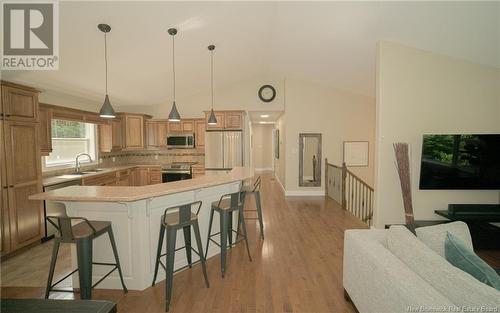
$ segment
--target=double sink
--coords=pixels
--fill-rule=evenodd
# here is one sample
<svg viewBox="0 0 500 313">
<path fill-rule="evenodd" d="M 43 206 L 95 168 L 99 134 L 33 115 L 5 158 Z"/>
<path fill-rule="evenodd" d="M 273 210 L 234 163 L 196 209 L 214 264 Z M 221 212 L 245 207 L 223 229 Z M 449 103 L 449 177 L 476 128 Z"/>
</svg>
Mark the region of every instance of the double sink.
<svg viewBox="0 0 500 313">
<path fill-rule="evenodd" d="M 94 174 L 100 172 L 105 171 L 105 169 L 93 169 L 91 170 L 83 171 L 79 172 L 75 172 L 68 174 L 57 176 L 57 178 L 65 178 L 63 179 L 75 178 L 80 177 L 84 175 L 90 174 Z"/>
</svg>

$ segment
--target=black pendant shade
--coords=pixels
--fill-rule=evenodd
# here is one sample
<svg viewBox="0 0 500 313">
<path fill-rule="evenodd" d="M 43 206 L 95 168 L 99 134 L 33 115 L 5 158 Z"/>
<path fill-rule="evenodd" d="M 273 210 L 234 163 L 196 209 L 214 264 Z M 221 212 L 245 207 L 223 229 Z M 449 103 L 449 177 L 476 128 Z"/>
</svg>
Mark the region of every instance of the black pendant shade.
<svg viewBox="0 0 500 313">
<path fill-rule="evenodd" d="M 175 91 L 175 77 L 176 79 L 175 72 L 175 36 L 177 33 L 177 29 L 173 28 L 169 28 L 171 29 L 168 29 L 168 33 L 172 36 L 172 58 L 173 80 L 173 102 L 171 110 L 168 117 L 168 121 L 171 122 L 180 122 L 181 118 L 176 106 Z"/>
<path fill-rule="evenodd" d="M 107 39 L 106 34 L 111 31 L 111 27 L 107 24 L 99 24 L 98 29 L 104 33 L 105 63 L 105 73 L 106 89 L 106 93 L 103 105 L 102 106 L 99 113 L 100 117 L 105 118 L 115 118 L 116 115 L 114 110 L 110 102 L 108 94 L 108 88 L 107 61 Z"/>
<path fill-rule="evenodd" d="M 100 117 L 105 118 L 115 118 L 116 115 L 114 110 L 109 100 L 109 98 L 107 94 L 106 94 L 104 102 L 101 108 L 99 113 Z"/>
<path fill-rule="evenodd" d="M 172 107 L 172 108 L 168 117 L 168 120 L 171 122 L 180 122 L 181 118 L 179 113 L 176 107 L 175 101 L 174 100 Z"/>
<path fill-rule="evenodd" d="M 213 65 L 213 52 L 215 48 L 215 45 L 210 45 L 209 44 L 208 49 L 211 53 L 211 113 L 208 120 L 208 125 L 217 125 L 217 121 L 216 117 L 214 113 L 213 106 L 214 98 L 213 79 L 213 72 L 214 74 Z"/>
</svg>

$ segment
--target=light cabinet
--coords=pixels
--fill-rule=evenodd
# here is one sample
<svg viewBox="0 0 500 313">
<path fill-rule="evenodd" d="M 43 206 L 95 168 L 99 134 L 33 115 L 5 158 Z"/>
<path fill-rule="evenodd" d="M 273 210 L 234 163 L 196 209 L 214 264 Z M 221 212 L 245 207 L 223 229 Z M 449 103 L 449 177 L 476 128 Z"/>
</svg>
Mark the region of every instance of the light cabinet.
<svg viewBox="0 0 500 313">
<path fill-rule="evenodd" d="M 214 114 L 216 118 L 217 122 L 217 124 L 215 125 L 210 125 L 208 124 L 208 120 L 210 116 L 211 112 L 209 111 L 207 112 L 205 112 L 205 116 L 206 130 L 223 130 L 225 127 L 225 116 L 224 112 L 220 111 L 215 111 Z"/>
<path fill-rule="evenodd" d="M 203 148 L 205 145 L 205 134 L 206 128 L 205 119 L 195 119 L 194 121 L 195 129 L 194 134 L 195 132 L 195 144 L 197 148 Z"/>
<path fill-rule="evenodd" d="M 48 156 L 52 151 L 52 141 L 51 134 L 52 129 L 51 125 L 52 117 L 52 108 L 51 108 L 40 103 L 39 108 L 39 137 L 40 151 L 42 156 Z"/>
<path fill-rule="evenodd" d="M 145 145 L 144 144 L 144 122 L 145 116 L 138 114 L 130 114 L 126 113 L 124 114 L 120 114 L 122 125 L 122 132 L 124 141 L 123 148 L 125 150 L 139 150 L 144 149 Z"/>
<path fill-rule="evenodd" d="M 1 85 L 2 107 L 1 116 L 7 120 L 15 121 L 38 122 L 38 113 L 39 109 L 38 96 L 38 91 L 35 89 L 3 81 L 2 80 Z"/>
<path fill-rule="evenodd" d="M 158 142 L 157 137 L 158 133 L 157 130 L 158 124 L 154 121 L 146 121 L 146 148 L 150 149 L 153 148 L 157 148 L 158 146 Z"/>
<path fill-rule="evenodd" d="M 112 150 L 112 126 L 109 124 L 99 124 L 98 127 L 99 147 L 99 151 L 102 152 L 111 152 Z"/>
<path fill-rule="evenodd" d="M 121 150 L 123 146 L 122 135 L 122 123 L 120 119 L 115 118 L 110 121 L 111 126 L 112 142 L 112 149 L 113 151 L 117 151 Z"/>
<path fill-rule="evenodd" d="M 166 148 L 167 144 L 166 142 L 167 138 L 168 123 L 165 119 L 165 121 L 161 120 L 157 120 L 159 121 L 156 121 L 156 130 L 157 132 L 156 136 L 157 146 L 160 148 Z"/>
<path fill-rule="evenodd" d="M 159 167 L 149 167 L 148 170 L 148 184 L 157 184 L 162 183 L 162 176 L 161 167 L 157 166 Z"/>
<path fill-rule="evenodd" d="M 187 133 L 194 133 L 194 120 L 192 119 L 182 119 L 181 122 L 182 132 Z"/>
<path fill-rule="evenodd" d="M 35 89 L 2 81 L 1 86 L 0 121 L 0 169 L 0 203 L 1 207 L 0 212 L 0 255 L 6 255 L 40 240 L 43 232 L 43 212 L 42 201 L 28 200 L 29 196 L 42 191 L 42 184 L 40 154 L 40 127 L 38 123 L 39 115 L 38 93 Z"/>
<path fill-rule="evenodd" d="M 170 133 L 177 133 L 182 132 L 182 126 L 181 122 L 168 122 L 168 127 L 167 132 Z"/>
<path fill-rule="evenodd" d="M 226 111 L 224 112 L 225 116 L 225 129 L 238 130 L 244 129 L 243 128 L 243 112 L 239 111 Z"/>
<path fill-rule="evenodd" d="M 116 172 L 109 172 L 111 173 L 106 173 L 89 177 L 83 178 L 82 181 L 82 185 L 87 186 L 113 186 L 117 185 L 116 182 Z"/>
</svg>

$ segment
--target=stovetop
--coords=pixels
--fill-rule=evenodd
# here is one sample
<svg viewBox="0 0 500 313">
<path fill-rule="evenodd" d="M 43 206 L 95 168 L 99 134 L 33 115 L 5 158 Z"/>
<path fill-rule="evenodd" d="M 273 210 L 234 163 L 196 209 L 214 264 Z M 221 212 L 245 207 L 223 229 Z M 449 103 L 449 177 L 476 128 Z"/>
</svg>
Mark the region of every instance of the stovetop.
<svg viewBox="0 0 500 313">
<path fill-rule="evenodd" d="M 164 164 L 162 166 L 162 169 L 190 169 L 192 165 L 197 164 L 197 162 L 174 162 L 170 163 Z"/>
</svg>

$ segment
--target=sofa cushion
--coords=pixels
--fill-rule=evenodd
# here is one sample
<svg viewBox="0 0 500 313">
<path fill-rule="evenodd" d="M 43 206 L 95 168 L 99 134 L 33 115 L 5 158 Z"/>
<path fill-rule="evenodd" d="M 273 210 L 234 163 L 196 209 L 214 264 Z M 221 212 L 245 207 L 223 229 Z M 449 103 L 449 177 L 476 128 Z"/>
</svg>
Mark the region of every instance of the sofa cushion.
<svg viewBox="0 0 500 313">
<path fill-rule="evenodd" d="M 478 310 L 482 307 L 500 309 L 500 292 L 495 289 L 480 282 L 472 276 L 453 266 L 442 257 L 432 250 L 419 240 L 404 226 L 391 226 L 388 235 L 388 249 L 406 264 L 406 265 L 457 306 L 463 307 L 467 307 Z"/>
<path fill-rule="evenodd" d="M 448 232 L 460 239 L 469 249 L 473 250 L 472 242 L 470 233 L 468 227 L 466 223 L 459 221 L 454 222 L 442 224 L 432 226 L 422 227 L 416 228 L 416 233 L 418 238 L 426 245 L 437 253 L 443 257 L 445 257 L 445 247 L 444 249 L 446 235 Z"/>
<path fill-rule="evenodd" d="M 478 256 L 458 238 L 450 233 L 447 233 L 445 241 L 445 258 L 454 266 L 468 273 L 480 281 L 500 291 L 500 277 L 493 268 L 492 268 Z"/>
</svg>

